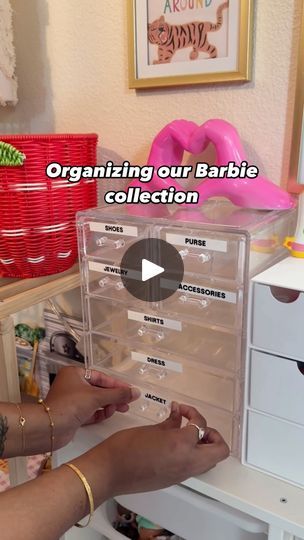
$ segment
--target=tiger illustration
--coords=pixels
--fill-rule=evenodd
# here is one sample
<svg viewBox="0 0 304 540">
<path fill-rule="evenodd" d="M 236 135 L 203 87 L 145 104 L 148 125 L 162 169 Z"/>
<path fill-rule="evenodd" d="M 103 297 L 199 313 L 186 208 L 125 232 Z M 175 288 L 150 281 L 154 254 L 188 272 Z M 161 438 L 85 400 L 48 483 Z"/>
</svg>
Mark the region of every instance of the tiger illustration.
<svg viewBox="0 0 304 540">
<path fill-rule="evenodd" d="M 223 21 L 223 11 L 230 6 L 228 0 L 218 7 L 217 12 L 217 22 L 215 23 L 198 21 L 181 25 L 172 25 L 166 22 L 164 15 L 148 25 L 148 38 L 150 43 L 158 46 L 158 59 L 154 60 L 153 64 L 159 64 L 170 63 L 175 53 L 180 49 L 192 47 L 190 54 L 190 60 L 196 60 L 199 56 L 199 52 L 204 52 L 208 54 L 210 58 L 217 58 L 218 53 L 217 48 L 209 43 L 207 33 L 217 31 L 222 27 Z"/>
</svg>

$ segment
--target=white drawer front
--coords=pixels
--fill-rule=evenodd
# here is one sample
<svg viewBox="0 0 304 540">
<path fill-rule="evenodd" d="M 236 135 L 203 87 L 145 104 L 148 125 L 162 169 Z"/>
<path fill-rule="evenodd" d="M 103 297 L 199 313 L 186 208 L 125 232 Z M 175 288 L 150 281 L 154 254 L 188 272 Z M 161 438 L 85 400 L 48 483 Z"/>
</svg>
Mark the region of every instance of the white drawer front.
<svg viewBox="0 0 304 540">
<path fill-rule="evenodd" d="M 304 469 L 303 465 L 304 447 L 304 428 L 281 420 L 253 412 L 248 412 L 248 419 L 247 448 L 247 463 L 274 475 L 290 481 L 298 485 L 304 486 Z"/>
<path fill-rule="evenodd" d="M 303 329 L 304 311 L 304 293 L 299 293 L 285 289 L 275 289 L 267 285 L 255 284 L 253 294 L 253 316 L 252 337 L 253 345 L 265 349 L 290 357 L 304 359 L 304 333 Z"/>
<path fill-rule="evenodd" d="M 270 414 L 279 417 L 304 425 L 304 365 L 294 361 L 268 354 L 252 351 L 251 356 L 250 379 L 250 407 Z"/>
</svg>

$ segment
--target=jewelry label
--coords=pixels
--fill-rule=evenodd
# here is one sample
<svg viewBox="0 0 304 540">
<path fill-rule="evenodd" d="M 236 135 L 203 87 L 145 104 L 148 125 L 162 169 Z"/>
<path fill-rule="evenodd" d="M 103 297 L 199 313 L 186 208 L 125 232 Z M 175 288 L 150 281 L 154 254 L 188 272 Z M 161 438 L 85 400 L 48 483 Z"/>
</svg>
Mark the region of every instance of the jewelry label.
<svg viewBox="0 0 304 540">
<path fill-rule="evenodd" d="M 178 321 L 165 318 L 157 317 L 142 313 L 128 310 L 128 319 L 140 322 L 154 325 L 178 331 L 182 331 L 182 325 L 181 321 Z"/>
<path fill-rule="evenodd" d="M 171 371 L 179 373 L 183 373 L 183 368 L 182 364 L 168 360 L 152 356 L 148 356 L 144 354 L 132 351 L 131 356 L 132 360 L 156 367 L 162 368 L 166 368 Z"/>
<path fill-rule="evenodd" d="M 96 262 L 90 260 L 88 263 L 89 270 L 95 271 L 104 274 L 112 275 L 116 275 L 130 278 L 131 279 L 135 279 L 140 280 L 141 278 L 141 273 L 134 270 L 120 268 L 120 267 L 110 265 Z"/>
<path fill-rule="evenodd" d="M 134 226 L 115 224 L 111 224 L 96 222 L 90 222 L 89 225 L 91 232 L 107 233 L 117 235 L 122 235 L 134 237 L 138 237 L 138 227 Z"/>
<path fill-rule="evenodd" d="M 207 250 L 221 252 L 226 253 L 228 249 L 227 241 L 217 240 L 201 237 L 187 236 L 169 233 L 166 233 L 166 240 L 167 242 L 178 246 L 182 246 L 190 248 L 199 248 Z"/>
</svg>

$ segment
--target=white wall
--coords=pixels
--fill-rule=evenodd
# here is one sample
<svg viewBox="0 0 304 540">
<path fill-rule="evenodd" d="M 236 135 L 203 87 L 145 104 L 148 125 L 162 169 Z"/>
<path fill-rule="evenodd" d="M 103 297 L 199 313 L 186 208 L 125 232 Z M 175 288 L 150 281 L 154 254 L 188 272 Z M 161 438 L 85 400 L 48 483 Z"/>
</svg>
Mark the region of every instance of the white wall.
<svg viewBox="0 0 304 540">
<path fill-rule="evenodd" d="M 127 74 L 127 30 L 125 0 L 12 0 L 15 13 L 20 102 L 15 110 L 0 111 L 1 129 L 8 131 L 95 131 L 99 133 L 103 159 L 116 156 L 144 164 L 153 137 L 168 121 L 182 117 L 201 123 L 212 117 L 221 117 L 236 125 L 244 141 L 249 159 L 261 167 L 263 172 L 278 183 L 285 178 L 287 169 L 295 78 L 296 52 L 299 26 L 300 0 L 254 0 L 256 11 L 254 65 L 253 82 L 244 85 L 204 86 L 136 92 L 128 89 Z"/>
</svg>

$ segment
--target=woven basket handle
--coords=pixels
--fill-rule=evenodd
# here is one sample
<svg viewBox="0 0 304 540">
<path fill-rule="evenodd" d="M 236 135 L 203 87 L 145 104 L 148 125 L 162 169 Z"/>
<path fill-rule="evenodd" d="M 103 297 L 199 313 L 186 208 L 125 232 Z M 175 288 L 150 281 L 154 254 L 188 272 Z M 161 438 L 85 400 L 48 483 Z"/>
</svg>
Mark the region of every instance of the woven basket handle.
<svg viewBox="0 0 304 540">
<path fill-rule="evenodd" d="M 22 166 L 26 158 L 25 154 L 16 149 L 15 147 L 10 144 L 0 140 L 0 166 Z"/>
</svg>

